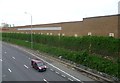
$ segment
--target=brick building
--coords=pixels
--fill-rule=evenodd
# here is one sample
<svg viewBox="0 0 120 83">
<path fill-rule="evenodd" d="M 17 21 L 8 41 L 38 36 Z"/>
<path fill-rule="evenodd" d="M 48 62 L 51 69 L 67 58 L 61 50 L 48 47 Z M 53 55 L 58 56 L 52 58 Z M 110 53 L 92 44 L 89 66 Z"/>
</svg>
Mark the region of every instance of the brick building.
<svg viewBox="0 0 120 83">
<path fill-rule="evenodd" d="M 119 20 L 120 16 L 118 15 L 110 15 L 108 16 L 103 16 L 95 17 L 83 18 L 83 21 L 78 21 L 68 22 L 54 23 L 46 24 L 42 24 L 32 25 L 32 32 L 35 33 L 40 34 L 53 35 L 57 35 L 72 36 L 79 36 L 90 35 L 105 36 L 113 36 L 117 38 L 120 38 L 120 22 Z M 31 33 L 31 25 L 27 25 L 25 26 L 18 26 L 11 28 L 3 30 L 2 32 L 18 32 L 27 33 Z"/>
</svg>

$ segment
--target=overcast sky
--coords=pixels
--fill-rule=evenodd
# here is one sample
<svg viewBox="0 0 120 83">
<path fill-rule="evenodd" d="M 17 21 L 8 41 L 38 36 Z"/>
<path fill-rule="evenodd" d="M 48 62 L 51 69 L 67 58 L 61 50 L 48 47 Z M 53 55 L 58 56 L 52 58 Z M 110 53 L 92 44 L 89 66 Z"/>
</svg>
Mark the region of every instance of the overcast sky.
<svg viewBox="0 0 120 83">
<path fill-rule="evenodd" d="M 15 24 L 17 26 L 25 25 L 29 25 L 30 23 L 30 14 L 31 14 L 33 18 L 33 24 L 37 24 L 52 23 L 60 22 L 75 21 L 80 21 L 84 18 L 89 17 L 100 16 L 109 15 L 118 14 L 118 3 L 120 0 L 0 0 L 0 23 L 7 22 L 5 23 L 11 24 Z M 25 14 L 24 12 L 28 12 L 29 14 Z"/>
</svg>

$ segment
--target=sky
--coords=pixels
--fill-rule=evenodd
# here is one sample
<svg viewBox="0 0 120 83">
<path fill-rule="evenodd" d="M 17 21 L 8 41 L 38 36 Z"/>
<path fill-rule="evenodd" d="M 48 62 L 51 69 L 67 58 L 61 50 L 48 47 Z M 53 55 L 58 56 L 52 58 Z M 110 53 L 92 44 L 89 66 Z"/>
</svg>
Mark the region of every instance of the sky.
<svg viewBox="0 0 120 83">
<path fill-rule="evenodd" d="M 118 3 L 120 0 L 0 0 L 0 23 L 4 23 L 13 24 L 16 26 L 19 26 L 30 25 L 31 18 L 30 17 L 32 14 L 32 24 L 41 24 L 54 23 L 63 22 L 78 21 L 82 21 L 83 19 L 83 18 L 99 16 L 111 15 L 118 14 Z M 27 12 L 27 14 L 24 13 Z"/>
</svg>

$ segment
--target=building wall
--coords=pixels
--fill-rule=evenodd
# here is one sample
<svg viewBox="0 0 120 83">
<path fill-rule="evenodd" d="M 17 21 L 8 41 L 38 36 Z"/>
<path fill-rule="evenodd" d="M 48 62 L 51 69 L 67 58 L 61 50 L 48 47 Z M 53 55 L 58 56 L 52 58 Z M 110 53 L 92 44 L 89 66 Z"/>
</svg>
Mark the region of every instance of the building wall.
<svg viewBox="0 0 120 83">
<path fill-rule="evenodd" d="M 120 31 L 120 28 L 118 26 L 119 23 L 118 22 L 120 22 L 120 21 L 118 21 L 118 15 L 114 15 L 110 16 L 104 16 L 98 17 L 84 18 L 83 21 L 67 22 L 57 23 L 45 24 L 37 25 L 33 25 L 33 28 L 39 27 L 37 28 L 43 27 L 41 28 L 46 27 L 62 27 L 62 30 L 59 30 L 55 31 L 57 30 L 47 31 L 43 31 L 37 30 L 39 31 L 32 31 L 36 33 L 41 33 L 45 34 L 50 33 L 48 34 L 52 33 L 52 35 L 58 35 L 60 32 L 60 34 L 64 34 L 66 36 L 74 36 L 76 33 L 79 37 L 80 36 L 88 35 L 88 33 L 91 33 L 91 35 L 104 36 L 109 36 L 109 33 L 114 33 L 115 38 L 116 37 L 119 37 L 120 39 L 120 35 L 118 31 L 119 29 Z M 12 28 L 11 28 L 8 30 L 2 31 L 5 32 L 29 32 L 30 34 L 30 31 L 18 31 L 17 28 L 30 28 L 30 25 L 26 26 L 19 26 Z"/>
<path fill-rule="evenodd" d="M 98 17 L 92 18 L 84 19 L 84 26 L 86 30 L 86 32 L 90 32 L 94 35 L 97 35 L 102 36 L 100 35 L 104 36 L 108 36 L 110 32 L 111 33 L 114 33 L 116 38 L 117 36 L 118 38 L 118 16 L 107 16 L 105 17 Z"/>
</svg>

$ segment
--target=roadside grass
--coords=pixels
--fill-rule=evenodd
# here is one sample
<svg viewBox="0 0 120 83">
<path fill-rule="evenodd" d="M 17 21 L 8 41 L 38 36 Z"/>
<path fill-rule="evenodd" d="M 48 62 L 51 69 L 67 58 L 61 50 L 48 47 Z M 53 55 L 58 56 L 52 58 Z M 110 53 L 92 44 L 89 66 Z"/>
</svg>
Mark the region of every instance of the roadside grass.
<svg viewBox="0 0 120 83">
<path fill-rule="evenodd" d="M 78 64 L 80 64 L 88 67 L 92 69 L 94 69 L 98 71 L 106 73 L 112 76 L 118 77 L 120 80 L 120 75 L 119 71 L 120 72 L 119 68 L 120 66 L 119 67 L 120 63 L 120 58 L 117 58 L 117 59 L 113 61 L 105 58 L 101 56 L 99 56 L 95 54 L 91 54 L 86 50 L 78 51 L 74 51 L 73 49 L 73 51 L 69 49 L 57 47 L 46 44 L 34 43 L 33 44 L 33 48 L 34 50 L 38 50 L 52 55 L 55 56 L 60 57 L 58 56 L 62 56 L 62 58 L 73 61 L 74 62 Z M 7 38 L 3 37 L 2 39 L 3 41 L 15 44 L 29 48 L 30 48 L 31 43 L 29 41 L 17 39 L 10 38 L 6 37 Z"/>
</svg>

